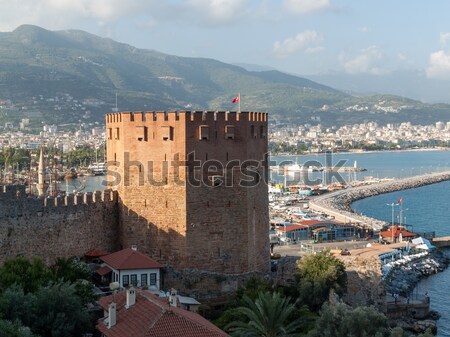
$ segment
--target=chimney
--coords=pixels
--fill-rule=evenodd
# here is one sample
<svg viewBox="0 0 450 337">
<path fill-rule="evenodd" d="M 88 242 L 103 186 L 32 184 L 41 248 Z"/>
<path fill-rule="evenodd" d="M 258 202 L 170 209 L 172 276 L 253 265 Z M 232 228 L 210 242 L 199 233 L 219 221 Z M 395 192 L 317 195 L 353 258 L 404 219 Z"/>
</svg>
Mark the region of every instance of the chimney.
<svg viewBox="0 0 450 337">
<path fill-rule="evenodd" d="M 131 248 L 132 250 L 137 251 L 138 247 L 137 249 L 137 245 L 132 245 Z"/>
<path fill-rule="evenodd" d="M 172 288 L 170 291 L 169 300 L 169 304 L 172 306 L 176 307 L 178 306 L 177 299 L 177 292 L 176 290 Z"/>
<path fill-rule="evenodd" d="M 109 304 L 108 313 L 108 329 L 116 325 L 116 304 L 117 303 L 113 302 Z"/>
<path fill-rule="evenodd" d="M 129 288 L 131 289 L 127 289 L 126 296 L 126 306 L 125 306 L 127 309 L 134 305 L 136 301 L 136 292 L 134 288 Z"/>
</svg>

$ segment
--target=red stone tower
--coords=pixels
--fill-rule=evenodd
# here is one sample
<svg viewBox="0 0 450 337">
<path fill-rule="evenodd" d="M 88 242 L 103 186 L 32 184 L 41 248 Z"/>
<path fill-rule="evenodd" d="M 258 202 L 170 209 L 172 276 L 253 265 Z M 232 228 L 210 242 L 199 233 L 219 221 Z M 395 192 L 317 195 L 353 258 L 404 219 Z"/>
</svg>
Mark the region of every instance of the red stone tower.
<svg viewBox="0 0 450 337">
<path fill-rule="evenodd" d="M 159 261 L 170 265 L 177 269 L 190 268 L 229 274 L 239 274 L 252 271 L 269 272 L 269 232 L 267 182 L 267 114 L 251 112 L 204 112 L 172 111 L 168 112 L 126 112 L 107 114 L 106 119 L 107 137 L 108 181 L 119 194 L 120 222 L 120 241 L 123 248 L 138 244 L 139 250 Z"/>
</svg>

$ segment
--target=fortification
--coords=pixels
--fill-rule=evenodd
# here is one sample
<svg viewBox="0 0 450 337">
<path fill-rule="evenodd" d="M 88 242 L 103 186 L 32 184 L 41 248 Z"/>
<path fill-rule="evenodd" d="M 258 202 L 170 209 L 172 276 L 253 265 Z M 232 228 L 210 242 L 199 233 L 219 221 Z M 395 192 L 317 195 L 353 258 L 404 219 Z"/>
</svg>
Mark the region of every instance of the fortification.
<svg viewBox="0 0 450 337">
<path fill-rule="evenodd" d="M 116 251 L 119 245 L 117 238 L 118 225 L 117 214 L 117 193 L 109 191 L 71 195 L 54 198 L 50 197 L 44 198 L 27 197 L 24 185 L 9 185 L 0 187 L 0 262 L 16 256 L 35 257 L 40 257 L 47 263 L 53 263 L 59 257 L 81 256 L 91 249 L 98 248 L 108 251 Z"/>
<path fill-rule="evenodd" d="M 179 270 L 185 268 L 232 274 L 251 272 L 269 272 L 269 231 L 267 189 L 267 113 L 233 112 L 170 111 L 166 112 L 123 112 L 106 115 L 108 174 L 111 187 L 119 193 L 119 235 L 121 247 L 138 245 L 139 250 L 159 261 L 170 265 Z"/>
</svg>

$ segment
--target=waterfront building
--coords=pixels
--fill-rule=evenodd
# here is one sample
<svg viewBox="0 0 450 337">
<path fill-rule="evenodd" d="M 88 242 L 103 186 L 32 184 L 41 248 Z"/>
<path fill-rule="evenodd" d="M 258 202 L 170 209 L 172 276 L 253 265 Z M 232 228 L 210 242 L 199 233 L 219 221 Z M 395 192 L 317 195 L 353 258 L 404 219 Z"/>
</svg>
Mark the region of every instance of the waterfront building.
<svg viewBox="0 0 450 337">
<path fill-rule="evenodd" d="M 390 226 L 386 231 L 382 231 L 379 233 L 380 237 L 381 238 L 385 241 L 393 243 L 400 242 L 411 239 L 417 236 L 417 235 L 408 231 L 403 227 L 398 225 L 393 225 L 395 226 Z"/>
</svg>

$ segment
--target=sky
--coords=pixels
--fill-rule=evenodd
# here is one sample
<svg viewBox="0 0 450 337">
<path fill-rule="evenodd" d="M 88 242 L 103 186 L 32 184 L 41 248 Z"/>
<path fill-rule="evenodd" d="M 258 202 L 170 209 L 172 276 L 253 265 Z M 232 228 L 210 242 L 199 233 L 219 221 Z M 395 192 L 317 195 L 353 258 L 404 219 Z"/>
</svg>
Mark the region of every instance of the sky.
<svg viewBox="0 0 450 337">
<path fill-rule="evenodd" d="M 290 73 L 301 75 L 323 74 L 339 72 L 354 75 L 368 74 L 379 76 L 402 70 L 414 70 L 422 72 L 429 79 L 450 80 L 450 1 L 445 0 L 256 0 L 64 0 L 0 0 L 0 32 L 10 32 L 22 24 L 34 24 L 50 30 L 78 29 L 143 48 L 180 56 L 213 58 L 228 63 L 244 63 L 268 66 Z"/>
</svg>

